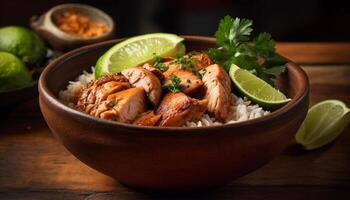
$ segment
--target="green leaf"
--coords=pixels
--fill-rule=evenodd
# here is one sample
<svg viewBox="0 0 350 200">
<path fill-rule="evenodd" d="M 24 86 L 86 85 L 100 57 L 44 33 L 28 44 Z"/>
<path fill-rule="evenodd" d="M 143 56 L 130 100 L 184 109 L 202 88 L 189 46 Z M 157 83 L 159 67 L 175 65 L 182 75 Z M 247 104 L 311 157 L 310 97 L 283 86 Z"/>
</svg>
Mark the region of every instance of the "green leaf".
<svg viewBox="0 0 350 200">
<path fill-rule="evenodd" d="M 246 55 L 254 57 L 257 57 L 256 53 L 255 52 L 255 51 L 252 46 L 247 43 L 244 43 L 240 44 L 237 48 L 237 53 L 238 51 L 240 55 Z"/>
<path fill-rule="evenodd" d="M 229 61 L 231 62 L 229 66 L 231 66 L 231 64 L 235 64 L 241 68 L 248 70 L 251 70 L 259 67 L 258 61 L 257 57 L 246 55 L 240 54 L 242 55 L 239 55 L 230 59 Z"/>
<path fill-rule="evenodd" d="M 277 66 L 266 69 L 263 70 L 265 74 L 271 75 L 275 77 L 284 72 L 285 72 L 285 65 L 279 65 L 281 66 Z"/>
<path fill-rule="evenodd" d="M 266 68 L 270 68 L 274 66 L 276 66 L 283 65 L 287 63 L 287 60 L 278 54 L 276 53 L 273 54 L 268 57 L 265 57 L 264 59 L 264 63 L 261 65 Z"/>
<path fill-rule="evenodd" d="M 270 85 L 275 87 L 275 84 L 274 83 L 268 74 L 265 73 L 262 68 L 256 68 L 257 76 L 262 79 L 266 82 L 270 84 Z"/>
<path fill-rule="evenodd" d="M 251 32 L 253 29 L 251 28 L 252 24 L 252 20 L 246 19 L 242 19 L 242 20 L 238 18 L 233 19 L 231 16 L 227 15 L 220 22 L 218 29 L 215 34 L 216 39 L 216 43 L 220 46 L 232 45 L 236 45 L 241 42 L 244 42 L 249 40 L 249 36 Z"/>
<path fill-rule="evenodd" d="M 236 51 L 231 49 L 227 50 L 221 50 L 212 48 L 205 52 L 214 60 L 214 62 L 220 65 L 225 68 L 226 71 L 228 72 L 232 62 L 230 59 L 235 56 Z"/>
<path fill-rule="evenodd" d="M 172 75 L 170 78 L 171 82 L 170 84 L 164 85 L 163 84 L 163 89 L 169 90 L 171 92 L 176 93 L 181 91 L 180 88 L 180 82 L 181 82 L 180 78 L 175 75 Z"/>
<path fill-rule="evenodd" d="M 163 72 L 167 70 L 167 68 L 162 62 L 163 58 L 159 56 L 156 56 L 154 60 L 153 66 Z"/>
<path fill-rule="evenodd" d="M 275 42 L 269 33 L 261 33 L 253 39 L 253 43 L 251 44 L 247 42 L 252 31 L 252 20 L 246 19 L 233 18 L 229 16 L 225 16 L 221 21 L 215 34 L 216 38 L 216 42 L 220 49 L 209 49 L 206 53 L 218 64 L 224 67 L 227 72 L 232 64 L 235 64 L 241 68 L 253 71 L 257 74 L 257 76 L 274 86 L 273 79 L 285 70 L 286 59 L 279 55 L 275 51 Z M 262 65 L 260 61 L 263 61 Z"/>
<path fill-rule="evenodd" d="M 211 48 L 206 51 L 205 52 L 208 56 L 216 62 L 219 60 L 221 60 L 223 56 L 223 52 L 220 50 L 215 48 Z"/>
<path fill-rule="evenodd" d="M 260 33 L 257 37 L 254 38 L 253 43 L 253 48 L 256 53 L 261 56 L 266 57 L 270 55 L 274 54 L 275 50 L 275 42 L 272 38 L 270 34 L 268 33 L 262 32 L 264 33 Z"/>
<path fill-rule="evenodd" d="M 218 29 L 215 34 L 216 40 L 217 45 L 222 46 L 223 46 L 227 43 L 229 43 L 232 25 L 233 25 L 233 21 L 232 17 L 231 17 L 227 15 L 222 19 L 221 19 L 219 24 Z"/>
<path fill-rule="evenodd" d="M 253 29 L 251 28 L 252 24 L 252 20 L 246 19 L 244 19 L 240 20 L 239 18 L 235 18 L 235 19 L 233 22 L 233 27 L 231 28 L 230 37 L 230 41 L 233 41 L 234 44 L 248 41 L 249 40 L 249 36 Z"/>
</svg>

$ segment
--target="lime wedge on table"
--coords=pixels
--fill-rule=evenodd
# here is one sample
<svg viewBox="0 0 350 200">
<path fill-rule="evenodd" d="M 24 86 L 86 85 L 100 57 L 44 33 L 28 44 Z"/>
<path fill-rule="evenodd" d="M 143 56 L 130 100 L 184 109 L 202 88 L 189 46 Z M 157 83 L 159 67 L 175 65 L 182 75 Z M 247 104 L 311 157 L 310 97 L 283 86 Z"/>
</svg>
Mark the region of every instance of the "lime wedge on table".
<svg viewBox="0 0 350 200">
<path fill-rule="evenodd" d="M 315 149 L 331 142 L 344 130 L 350 121 L 350 110 L 343 102 L 336 100 L 327 100 L 319 103 L 311 107 L 308 112 L 307 116 L 302 125 L 299 129 L 295 137 L 296 138 L 296 142 L 303 145 L 305 149 Z"/>
<path fill-rule="evenodd" d="M 291 100 L 285 96 L 285 95 L 273 87 L 263 80 L 246 70 L 240 68 L 232 63 L 229 73 L 232 80 L 234 84 L 240 92 L 251 100 L 264 108 L 272 110 L 277 108 L 285 104 Z"/>
<path fill-rule="evenodd" d="M 164 57 L 169 56 L 183 55 L 185 52 L 185 46 L 181 43 L 184 39 L 178 36 L 173 34 L 161 33 L 155 33 L 151 34 L 147 34 L 134 37 L 128 39 L 122 42 L 115 45 L 105 53 L 99 58 L 96 64 L 95 76 L 99 77 L 107 73 L 116 73 L 121 71 L 126 68 L 135 66 L 151 60 L 158 56 Z"/>
</svg>

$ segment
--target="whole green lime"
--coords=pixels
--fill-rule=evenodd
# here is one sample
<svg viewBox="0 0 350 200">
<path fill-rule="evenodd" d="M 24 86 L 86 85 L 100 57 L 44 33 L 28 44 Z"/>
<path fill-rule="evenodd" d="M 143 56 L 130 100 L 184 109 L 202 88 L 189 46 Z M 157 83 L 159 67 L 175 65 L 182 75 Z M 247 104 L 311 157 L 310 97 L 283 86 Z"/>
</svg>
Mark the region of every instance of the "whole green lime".
<svg viewBox="0 0 350 200">
<path fill-rule="evenodd" d="M 11 90 L 24 87 L 29 85 L 33 80 L 30 73 L 23 62 L 18 58 L 14 55 L 10 53 L 0 51 L 0 92 L 8 91 Z"/>
<path fill-rule="evenodd" d="M 42 40 L 35 33 L 28 29 L 23 27 L 13 26 L 7 26 L 0 29 L 0 51 L 4 51 L 9 52 L 15 55 L 21 59 L 25 63 L 29 65 L 38 64 L 44 57 L 46 53 L 46 48 Z"/>
</svg>

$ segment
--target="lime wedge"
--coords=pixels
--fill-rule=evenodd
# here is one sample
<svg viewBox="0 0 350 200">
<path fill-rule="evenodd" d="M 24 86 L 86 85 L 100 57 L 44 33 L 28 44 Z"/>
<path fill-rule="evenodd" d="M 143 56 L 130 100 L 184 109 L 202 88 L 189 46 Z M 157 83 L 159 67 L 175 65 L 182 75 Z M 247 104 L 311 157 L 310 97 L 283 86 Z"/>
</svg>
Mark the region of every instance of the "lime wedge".
<svg viewBox="0 0 350 200">
<path fill-rule="evenodd" d="M 154 33 L 152 34 L 147 34 L 134 37 L 128 39 L 122 42 L 115 45 L 101 56 L 96 63 L 95 76 L 99 77 L 106 73 L 116 73 L 121 71 L 124 69 L 138 65 L 151 60 L 158 56 L 164 57 L 169 56 L 184 55 L 185 51 L 185 46 L 181 43 L 184 39 L 178 36 L 173 34 L 161 33 Z"/>
<path fill-rule="evenodd" d="M 347 126 L 350 121 L 350 109 L 346 107 L 344 103 L 338 100 L 327 100 L 319 103 L 311 107 L 309 110 L 306 118 L 295 136 L 296 142 L 304 146 L 304 148 L 309 150 L 318 148 L 331 142 L 337 138 L 340 134 Z"/>
<path fill-rule="evenodd" d="M 237 89 L 245 96 L 249 98 L 252 101 L 256 103 L 266 109 L 273 110 L 285 104 L 291 100 L 282 93 L 273 87 L 263 80 L 246 70 L 240 68 L 232 63 L 229 73 L 232 80 Z"/>
</svg>

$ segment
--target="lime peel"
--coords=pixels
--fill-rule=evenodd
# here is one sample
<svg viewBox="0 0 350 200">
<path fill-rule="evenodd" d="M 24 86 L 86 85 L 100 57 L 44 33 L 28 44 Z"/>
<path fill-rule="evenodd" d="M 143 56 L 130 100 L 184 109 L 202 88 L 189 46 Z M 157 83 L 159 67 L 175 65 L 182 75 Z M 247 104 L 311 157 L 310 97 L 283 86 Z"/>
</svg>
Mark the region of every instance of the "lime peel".
<svg viewBox="0 0 350 200">
<path fill-rule="evenodd" d="M 330 143 L 336 139 L 342 132 L 346 128 L 350 121 L 350 109 L 342 102 L 338 100 L 326 100 L 316 104 L 309 109 L 307 116 L 300 128 L 295 136 L 296 142 L 302 145 L 305 149 L 310 150 L 318 148 Z"/>
<path fill-rule="evenodd" d="M 274 88 L 266 82 L 248 71 L 240 68 L 232 63 L 229 73 L 232 81 L 237 88 L 243 95 L 247 97 L 254 102 L 267 109 L 273 110 L 289 102 L 291 99 L 286 97 L 285 95 L 278 90 Z"/>
<path fill-rule="evenodd" d="M 179 55 L 180 56 L 185 53 L 185 46 L 181 43 L 184 39 L 174 34 L 162 33 L 152 33 L 133 37 L 119 43 L 115 45 L 102 55 L 98 60 L 96 64 L 96 68 L 95 75 L 97 78 L 101 76 L 106 73 L 116 73 L 121 71 L 126 68 L 134 66 L 153 60 L 157 55 L 162 57 Z"/>
</svg>

